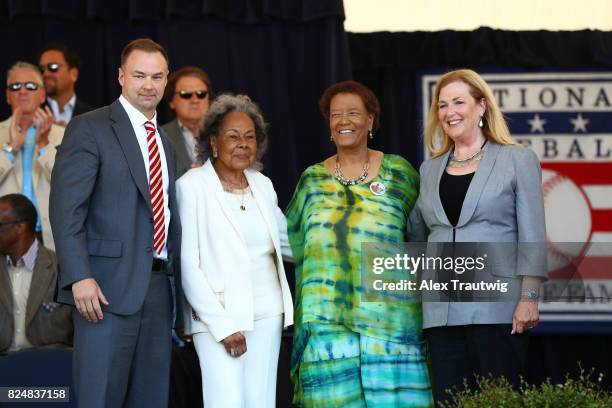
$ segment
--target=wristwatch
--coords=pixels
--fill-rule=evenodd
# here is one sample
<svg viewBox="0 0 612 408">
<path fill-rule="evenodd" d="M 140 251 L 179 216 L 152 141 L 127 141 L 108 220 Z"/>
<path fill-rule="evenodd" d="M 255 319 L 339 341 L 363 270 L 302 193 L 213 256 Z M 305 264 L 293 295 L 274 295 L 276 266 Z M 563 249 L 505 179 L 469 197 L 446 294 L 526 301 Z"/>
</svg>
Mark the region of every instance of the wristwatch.
<svg viewBox="0 0 612 408">
<path fill-rule="evenodd" d="M 2 150 L 10 154 L 14 154 L 15 150 L 8 142 L 2 146 Z"/>
<path fill-rule="evenodd" d="M 521 297 L 521 299 L 534 301 L 539 299 L 539 294 L 537 290 L 533 289 L 525 292 L 522 292 Z"/>
</svg>

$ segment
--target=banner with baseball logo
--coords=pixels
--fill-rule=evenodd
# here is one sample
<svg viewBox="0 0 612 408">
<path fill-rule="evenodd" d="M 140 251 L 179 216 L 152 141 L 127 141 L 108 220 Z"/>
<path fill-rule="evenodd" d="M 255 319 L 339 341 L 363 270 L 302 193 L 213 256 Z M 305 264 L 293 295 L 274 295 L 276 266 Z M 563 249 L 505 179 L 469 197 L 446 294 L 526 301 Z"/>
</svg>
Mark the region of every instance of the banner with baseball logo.
<svg viewBox="0 0 612 408">
<path fill-rule="evenodd" d="M 542 189 L 546 214 L 548 269 L 549 281 L 542 287 L 540 307 L 542 324 L 540 330 L 586 331 L 612 330 L 612 74 L 595 72 L 583 73 L 552 73 L 496 73 L 482 75 L 493 90 L 496 99 L 506 118 L 512 134 L 517 141 L 534 150 L 540 159 L 542 170 Z M 422 75 L 420 94 L 422 118 L 424 124 L 438 75 Z"/>
</svg>

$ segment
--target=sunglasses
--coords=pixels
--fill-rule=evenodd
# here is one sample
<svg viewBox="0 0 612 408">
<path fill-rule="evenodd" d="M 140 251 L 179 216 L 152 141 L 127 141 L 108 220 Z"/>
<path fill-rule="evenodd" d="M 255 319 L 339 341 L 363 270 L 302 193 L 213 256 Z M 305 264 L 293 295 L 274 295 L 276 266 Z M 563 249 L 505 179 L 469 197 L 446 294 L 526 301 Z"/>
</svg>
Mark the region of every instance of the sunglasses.
<svg viewBox="0 0 612 408">
<path fill-rule="evenodd" d="M 40 85 L 34 82 L 29 81 L 24 83 L 18 82 L 12 83 L 8 85 L 8 89 L 13 92 L 16 92 L 20 90 L 24 85 L 26 90 L 31 91 L 35 91 L 39 89 Z"/>
<path fill-rule="evenodd" d="M 58 63 L 47 63 L 49 64 L 39 66 L 41 72 L 44 73 L 46 69 L 50 72 L 53 73 L 57 72 L 59 70 L 60 66 L 60 64 Z"/>
<path fill-rule="evenodd" d="M 205 99 L 208 95 L 208 91 L 199 90 L 195 91 L 188 91 L 182 90 L 178 92 L 175 92 L 183 99 L 191 99 L 194 93 L 198 99 Z"/>
</svg>

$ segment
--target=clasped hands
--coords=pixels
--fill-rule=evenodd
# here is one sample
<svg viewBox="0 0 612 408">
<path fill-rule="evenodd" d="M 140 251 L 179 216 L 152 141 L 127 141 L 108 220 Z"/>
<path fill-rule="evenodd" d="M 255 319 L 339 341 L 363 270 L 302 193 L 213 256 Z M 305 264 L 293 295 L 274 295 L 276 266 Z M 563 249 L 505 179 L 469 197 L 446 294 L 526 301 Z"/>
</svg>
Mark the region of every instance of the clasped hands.
<svg viewBox="0 0 612 408">
<path fill-rule="evenodd" d="M 37 108 L 33 115 L 33 122 L 36 127 L 35 141 L 36 145 L 39 150 L 45 147 L 49 142 L 49 135 L 54 119 L 53 112 L 46 106 L 45 109 Z M 19 107 L 14 110 L 10 124 L 9 131 L 9 144 L 13 150 L 20 150 L 26 139 L 27 129 L 22 128 L 20 125 L 23 115 L 23 110 Z"/>
</svg>

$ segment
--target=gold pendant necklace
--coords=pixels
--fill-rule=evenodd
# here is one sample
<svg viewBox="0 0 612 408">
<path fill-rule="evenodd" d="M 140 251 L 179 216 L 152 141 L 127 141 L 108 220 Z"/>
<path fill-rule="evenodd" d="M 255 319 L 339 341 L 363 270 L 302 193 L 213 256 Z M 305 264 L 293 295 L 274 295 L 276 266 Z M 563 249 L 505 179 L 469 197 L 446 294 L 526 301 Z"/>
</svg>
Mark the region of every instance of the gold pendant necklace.
<svg viewBox="0 0 612 408">
<path fill-rule="evenodd" d="M 236 184 L 220 179 L 224 191 L 225 191 L 234 195 L 240 195 L 239 207 L 241 211 L 246 211 L 245 200 L 245 196 L 249 191 L 248 181 L 245 187 L 242 187 L 242 185 L 238 185 L 238 188 L 236 188 Z"/>
</svg>

